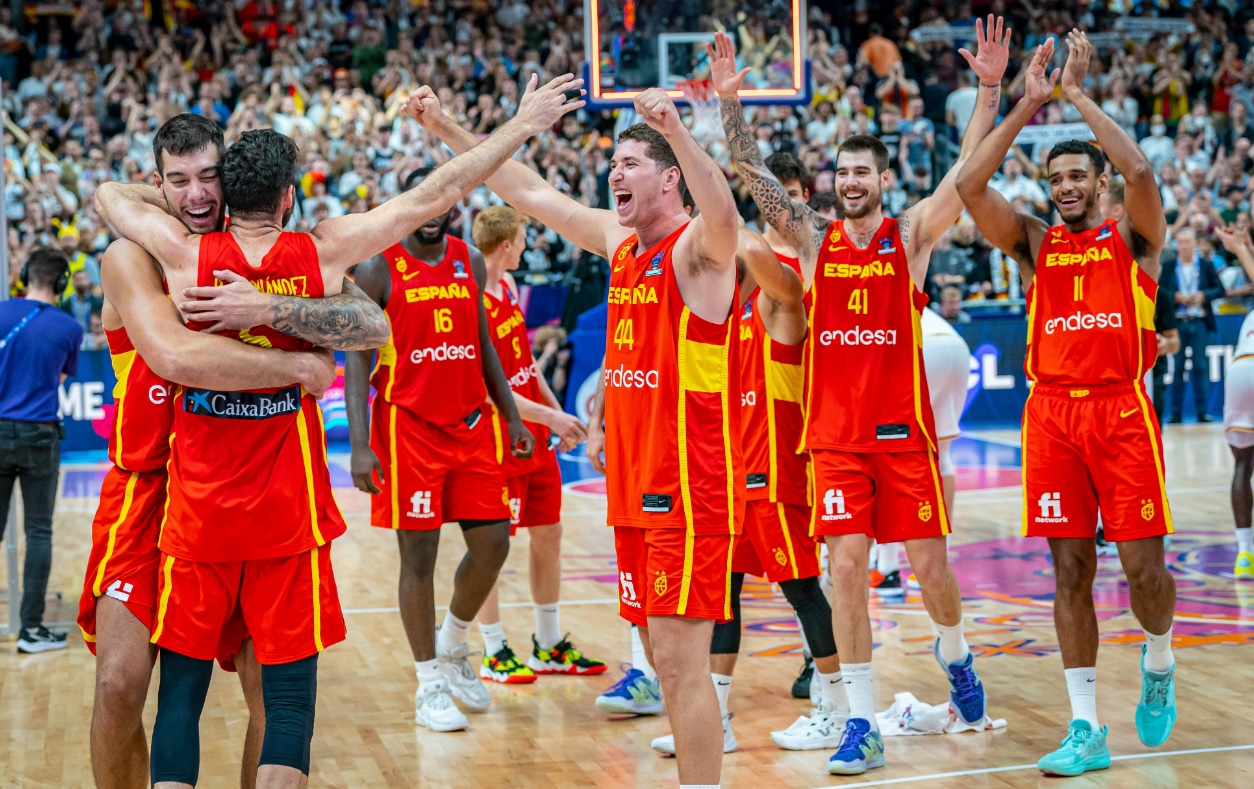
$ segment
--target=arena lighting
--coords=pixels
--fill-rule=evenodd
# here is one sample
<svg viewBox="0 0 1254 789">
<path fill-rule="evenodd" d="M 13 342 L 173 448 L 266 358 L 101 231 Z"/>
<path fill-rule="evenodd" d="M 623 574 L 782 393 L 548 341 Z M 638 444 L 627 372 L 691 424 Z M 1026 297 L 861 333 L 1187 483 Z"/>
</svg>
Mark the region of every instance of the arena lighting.
<svg viewBox="0 0 1254 789">
<path fill-rule="evenodd" d="M 602 12 L 623 11 L 621 0 L 584 0 L 585 18 L 585 61 L 582 65 L 582 74 L 589 89 L 587 104 L 590 109 L 607 109 L 629 106 L 647 87 L 635 86 L 624 89 L 606 88 L 602 65 Z M 802 0 L 791 0 L 791 87 L 744 88 L 738 93 L 743 104 L 808 104 L 811 98 L 809 61 L 805 57 L 807 42 L 806 37 L 805 6 Z M 715 30 L 705 31 L 687 31 L 655 37 L 647 45 L 657 46 L 657 61 L 665 68 L 666 48 L 671 41 L 678 39 L 677 43 L 690 45 L 708 37 L 711 41 Z M 637 28 L 646 19 L 649 8 L 633 8 Z M 668 87 L 667 95 L 676 100 L 685 100 L 682 91 Z"/>
</svg>

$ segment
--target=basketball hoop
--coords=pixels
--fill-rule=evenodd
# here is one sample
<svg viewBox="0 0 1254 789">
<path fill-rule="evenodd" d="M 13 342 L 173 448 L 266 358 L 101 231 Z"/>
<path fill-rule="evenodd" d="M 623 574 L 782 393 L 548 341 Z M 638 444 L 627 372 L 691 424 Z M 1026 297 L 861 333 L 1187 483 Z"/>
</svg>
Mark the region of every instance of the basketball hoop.
<svg viewBox="0 0 1254 789">
<path fill-rule="evenodd" d="M 677 88 L 681 90 L 689 104 L 694 106 L 716 104 L 717 97 L 712 85 L 712 79 L 685 79 L 676 81 Z"/>
</svg>

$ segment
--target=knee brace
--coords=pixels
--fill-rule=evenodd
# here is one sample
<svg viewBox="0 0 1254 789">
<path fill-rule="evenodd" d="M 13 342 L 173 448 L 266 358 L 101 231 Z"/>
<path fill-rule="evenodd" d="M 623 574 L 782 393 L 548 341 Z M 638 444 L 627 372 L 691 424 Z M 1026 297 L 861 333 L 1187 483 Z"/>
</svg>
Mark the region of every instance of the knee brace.
<svg viewBox="0 0 1254 789">
<path fill-rule="evenodd" d="M 793 608 L 799 621 L 812 654 L 815 658 L 823 658 L 835 655 L 837 651 L 833 632 L 831 607 L 823 594 L 818 577 L 782 581 L 779 585 L 781 590 Z"/>
<path fill-rule="evenodd" d="M 955 472 L 950 450 L 952 441 L 947 440 L 939 442 L 938 460 L 939 472 L 941 476 L 953 476 Z"/>
<path fill-rule="evenodd" d="M 152 737 L 150 775 L 152 783 L 172 782 L 197 785 L 200 759 L 199 722 L 212 674 L 213 666 L 212 660 L 200 660 L 162 649 L 160 656 L 161 671 L 158 695 L 158 709 Z"/>
<path fill-rule="evenodd" d="M 259 763 L 292 767 L 308 775 L 310 759 L 310 743 L 313 735 L 317 682 L 317 654 L 293 663 L 262 666 L 262 687 L 266 716 L 265 733 Z"/>
<path fill-rule="evenodd" d="M 710 648 L 710 654 L 739 654 L 741 635 L 740 596 L 744 578 L 744 573 L 733 573 L 731 579 L 731 603 L 732 619 L 727 622 L 714 625 Z"/>
</svg>

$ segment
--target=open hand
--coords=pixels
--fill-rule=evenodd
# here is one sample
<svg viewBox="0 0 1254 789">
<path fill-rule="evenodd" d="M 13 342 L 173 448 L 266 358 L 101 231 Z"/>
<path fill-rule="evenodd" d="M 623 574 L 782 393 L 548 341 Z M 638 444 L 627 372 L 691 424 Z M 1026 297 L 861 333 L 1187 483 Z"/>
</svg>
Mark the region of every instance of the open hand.
<svg viewBox="0 0 1254 789">
<path fill-rule="evenodd" d="M 515 120 L 526 125 L 534 135 L 552 128 L 562 116 L 586 105 L 581 97 L 587 93 L 581 89 L 583 81 L 568 73 L 554 79 L 542 86 L 538 87 L 538 75 L 534 74 L 530 77 L 525 91 L 519 102 Z M 577 96 L 572 99 L 566 95 L 568 91 L 578 91 Z"/>
<path fill-rule="evenodd" d="M 978 17 L 975 24 L 977 36 L 977 54 L 973 55 L 969 50 L 963 48 L 958 51 L 971 67 L 983 85 L 1000 85 L 1009 59 L 1009 45 L 1012 33 L 1011 29 L 1004 24 L 1004 17 L 988 15 L 987 27 Z"/>
<path fill-rule="evenodd" d="M 1044 104 L 1052 98 L 1054 88 L 1058 81 L 1061 72 L 1057 68 L 1050 74 L 1048 69 L 1053 57 L 1055 49 L 1055 40 L 1051 37 L 1038 47 L 1031 61 L 1028 66 L 1024 84 L 1025 90 L 1025 98 L 1038 106 Z"/>
<path fill-rule="evenodd" d="M 711 79 L 713 86 L 720 97 L 730 97 L 736 95 L 744 79 L 751 70 L 747 67 L 737 72 L 734 46 L 728 34 L 720 32 L 715 34 L 713 45 L 707 43 L 707 49 L 711 62 Z"/>
<path fill-rule="evenodd" d="M 1249 238 L 1240 231 L 1235 225 L 1230 224 L 1225 226 L 1215 228 L 1215 233 L 1226 250 L 1233 254 L 1238 254 L 1241 248 L 1249 245 Z"/>
<path fill-rule="evenodd" d="M 1092 54 L 1092 46 L 1084 32 L 1074 28 L 1068 35 L 1067 39 L 1069 52 L 1064 68 L 1062 78 L 1062 87 L 1065 95 L 1073 95 L 1083 90 L 1083 86 L 1089 70 L 1089 65 Z"/>
<path fill-rule="evenodd" d="M 563 411 L 557 411 L 549 423 L 550 430 L 562 440 L 559 448 L 563 451 L 569 451 L 587 438 L 588 432 L 586 426 L 576 417 Z"/>
</svg>

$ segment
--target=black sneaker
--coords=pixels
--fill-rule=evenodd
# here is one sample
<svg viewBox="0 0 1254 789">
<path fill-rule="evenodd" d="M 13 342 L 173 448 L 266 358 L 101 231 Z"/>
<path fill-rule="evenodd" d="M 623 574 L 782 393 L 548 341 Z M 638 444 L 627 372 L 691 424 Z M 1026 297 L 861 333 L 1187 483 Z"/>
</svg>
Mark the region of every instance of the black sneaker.
<svg viewBox="0 0 1254 789">
<path fill-rule="evenodd" d="M 1213 423 L 1215 420 L 1207 414 L 1202 414 L 1197 417 L 1197 423 L 1202 424 L 1206 424 Z"/>
<path fill-rule="evenodd" d="M 66 635 L 51 632 L 45 627 L 41 626 L 37 628 L 26 628 L 17 643 L 18 653 L 39 653 L 65 649 L 67 645 L 66 640 Z"/>
<path fill-rule="evenodd" d="M 900 597 L 904 596 L 904 592 L 901 582 L 899 570 L 895 570 L 885 575 L 881 576 L 878 572 L 873 573 L 871 581 L 871 588 L 879 597 Z"/>
<path fill-rule="evenodd" d="M 1118 550 L 1116 546 L 1106 540 L 1104 536 L 1104 528 L 1099 524 L 1096 533 L 1096 547 L 1097 555 L 1106 557 L 1118 555 Z"/>
<path fill-rule="evenodd" d="M 800 672 L 791 689 L 791 694 L 793 698 L 802 699 L 810 699 L 810 688 L 815 668 L 813 658 L 805 658 Z"/>
</svg>

